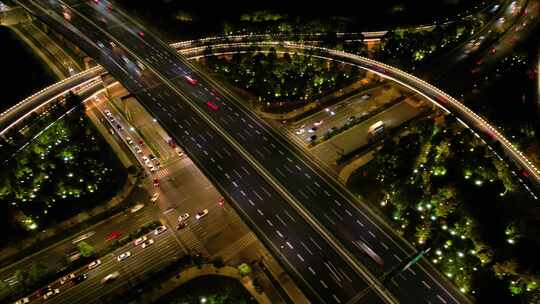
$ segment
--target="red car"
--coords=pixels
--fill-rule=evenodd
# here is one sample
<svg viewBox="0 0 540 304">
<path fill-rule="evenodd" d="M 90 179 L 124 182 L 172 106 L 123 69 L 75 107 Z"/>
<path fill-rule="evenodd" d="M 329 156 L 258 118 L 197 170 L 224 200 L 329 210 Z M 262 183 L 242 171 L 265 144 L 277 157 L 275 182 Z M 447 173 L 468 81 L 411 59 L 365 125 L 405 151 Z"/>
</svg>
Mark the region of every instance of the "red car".
<svg viewBox="0 0 540 304">
<path fill-rule="evenodd" d="M 114 239 L 119 237 L 121 234 L 121 233 L 117 231 L 114 231 L 110 233 L 106 238 L 107 241 L 110 241 Z"/>
<path fill-rule="evenodd" d="M 153 181 L 154 188 L 155 187 L 159 187 L 159 179 L 157 178 L 156 177 Z"/>
<path fill-rule="evenodd" d="M 220 108 L 212 101 L 208 101 L 206 104 L 208 107 L 215 111 L 216 111 Z"/>
<path fill-rule="evenodd" d="M 144 144 L 143 140 L 139 140 L 139 144 L 141 147 L 145 145 Z"/>
<path fill-rule="evenodd" d="M 198 81 L 194 79 L 187 75 L 184 76 L 184 77 L 188 83 L 194 86 L 197 85 Z"/>
</svg>

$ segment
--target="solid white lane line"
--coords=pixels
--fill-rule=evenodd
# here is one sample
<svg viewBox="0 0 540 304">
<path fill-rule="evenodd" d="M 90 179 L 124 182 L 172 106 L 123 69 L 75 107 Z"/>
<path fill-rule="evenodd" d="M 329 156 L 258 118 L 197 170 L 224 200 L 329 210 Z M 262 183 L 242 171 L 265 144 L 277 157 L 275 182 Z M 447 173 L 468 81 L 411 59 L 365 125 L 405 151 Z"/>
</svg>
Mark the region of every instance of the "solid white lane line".
<svg viewBox="0 0 540 304">
<path fill-rule="evenodd" d="M 385 243 L 381 242 L 379 243 L 383 246 L 381 247 L 384 247 L 387 251 L 389 248 Z"/>
<path fill-rule="evenodd" d="M 423 280 L 421 282 L 427 289 L 431 289 L 432 287 L 427 283 Z"/>
<path fill-rule="evenodd" d="M 311 242 L 320 250 L 322 250 L 322 249 L 319 245 L 314 239 L 310 237 Z"/>
</svg>

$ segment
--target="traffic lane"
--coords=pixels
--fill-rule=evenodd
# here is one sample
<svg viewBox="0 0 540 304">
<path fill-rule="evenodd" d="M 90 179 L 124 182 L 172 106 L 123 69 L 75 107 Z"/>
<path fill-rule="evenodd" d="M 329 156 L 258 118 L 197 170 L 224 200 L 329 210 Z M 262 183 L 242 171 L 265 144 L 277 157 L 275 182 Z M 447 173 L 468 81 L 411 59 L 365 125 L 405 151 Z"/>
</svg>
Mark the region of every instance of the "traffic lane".
<svg viewBox="0 0 540 304">
<path fill-rule="evenodd" d="M 177 83 L 177 85 L 183 85 L 181 83 Z M 207 97 L 209 97 L 208 95 Z M 193 91 L 193 90 L 192 89 L 192 91 Z M 200 91 L 199 90 L 199 92 L 200 92 Z M 204 95 L 204 92 L 203 93 Z"/>
<path fill-rule="evenodd" d="M 70 286 L 48 302 L 53 303 L 89 303 L 99 297 L 96 295 L 104 295 L 108 293 L 117 286 L 127 283 L 126 278 L 135 278 L 143 275 L 144 273 L 158 268 L 155 264 L 162 259 L 166 260 L 169 257 L 176 255 L 178 247 L 170 232 L 167 231 L 155 237 L 152 233 L 147 237 L 154 239 L 155 243 L 144 249 L 140 246 L 134 247 L 131 242 L 122 248 L 117 250 L 113 253 L 101 258 L 102 264 L 96 268 L 87 272 L 89 278 L 79 284 Z M 101 279 L 105 276 L 115 271 L 119 271 L 121 275 L 113 284 L 102 284 Z M 127 259 L 123 261 L 117 261 L 116 257 L 120 254 L 129 250 L 133 254 Z M 82 268 L 80 272 L 85 272 L 87 268 Z"/>
<path fill-rule="evenodd" d="M 47 265 L 49 269 L 56 269 L 65 266 L 65 258 L 67 254 L 77 249 L 72 241 L 79 236 L 89 232 L 95 233 L 85 241 L 99 250 L 107 245 L 106 237 L 113 231 L 117 231 L 125 233 L 137 228 L 141 225 L 139 218 L 151 220 L 155 217 L 155 211 L 145 207 L 139 214 L 140 217 L 134 218 L 123 214 L 119 214 L 110 220 L 88 230 L 83 231 L 66 238 L 61 242 L 55 246 L 34 255 L 29 259 L 25 259 L 2 270 L 1 277 L 6 278 L 11 277 L 14 273 L 13 267 L 17 267 L 18 264 L 23 263 L 25 265 L 16 269 L 28 270 L 33 263 L 39 263 Z M 142 195 L 146 195 L 146 191 L 136 190 L 126 199 L 133 200 Z"/>
<path fill-rule="evenodd" d="M 345 222 L 348 226 L 348 228 L 342 230 L 338 229 L 334 229 L 330 231 L 355 231 L 352 229 L 356 228 L 359 235 L 363 235 L 364 239 L 368 239 L 369 236 L 376 237 L 374 231 L 378 231 L 378 229 L 372 225 L 371 229 L 363 230 L 353 226 L 357 223 L 355 219 L 353 223 L 352 221 Z M 384 268 L 389 269 L 399 264 L 398 258 L 402 260 L 408 257 L 401 254 L 396 257 L 395 253 L 391 253 L 390 251 L 384 251 L 385 260 L 390 261 L 394 261 L 393 263 L 389 263 Z M 356 253 L 357 256 L 362 256 L 365 254 L 363 253 L 351 243 L 356 239 L 352 238 L 346 238 L 344 242 L 342 237 L 341 239 L 348 251 Z M 312 199 L 317 200 L 317 198 L 332 196 L 335 199 L 341 196 L 337 195 L 330 196 L 329 194 L 334 189 L 327 189 L 323 191 L 324 195 L 319 193 Z M 323 219 L 323 223 L 337 223 L 340 219 L 336 218 L 332 218 L 332 216 L 327 213 L 323 213 L 323 215 L 327 219 Z M 457 301 L 446 291 L 441 291 L 443 290 L 433 293 L 434 297 L 440 296 L 441 293 L 444 297 L 451 298 L 452 301 Z M 411 293 L 403 293 L 412 304 L 416 301 L 417 296 L 411 296 Z M 239 134 L 241 129 L 245 131 L 253 127 L 249 125 L 243 125 L 238 129 L 236 134 Z M 253 156 L 261 162 L 262 152 L 251 153 Z M 305 183 L 305 173 L 304 176 L 300 176 L 301 180 L 296 184 L 296 188 Z M 421 286 L 414 284 L 419 293 L 425 293 L 424 288 Z M 378 252 L 381 248 L 388 248 L 387 244 L 381 242 L 378 245 Z M 257 147 L 263 146 L 264 148 L 265 143 L 261 143 L 251 142 L 251 145 Z M 291 175 L 282 177 L 288 179 L 281 182 L 291 184 Z M 278 168 L 280 161 L 273 164 L 267 167 L 274 168 Z M 394 248 L 393 252 L 401 252 L 405 251 L 401 248 Z M 387 237 L 389 244 L 393 246 L 392 240 L 385 234 Z M 323 201 L 319 205 L 325 206 L 327 201 Z M 325 184 L 322 180 L 318 180 L 319 185 Z M 290 170 L 289 174 L 295 173 L 295 170 Z M 412 286 L 410 284 L 406 284 L 407 289 Z M 307 172 L 307 168 L 304 167 L 302 171 Z M 353 212 L 346 212 L 347 214 L 351 214 Z M 239 121 L 243 121 L 241 117 Z M 273 176 L 277 176 L 280 174 L 276 174 Z M 332 213 L 336 213 L 335 209 Z M 181 85 L 181 82 L 176 84 Z M 213 113 L 212 112 L 207 110 L 207 112 Z M 352 218 L 359 218 L 356 216 Z M 340 203 L 344 205 L 344 202 Z M 340 217 L 338 214 L 336 217 Z M 320 213 L 312 212 L 318 214 Z"/>
<path fill-rule="evenodd" d="M 260 188 L 250 193 L 249 190 L 251 185 L 257 187 L 261 184 L 266 184 L 262 181 L 258 181 L 256 177 L 256 173 L 248 171 L 250 175 L 248 179 L 244 179 L 240 182 L 236 183 L 233 179 L 231 183 L 234 185 L 242 185 L 242 188 L 247 190 L 240 190 L 233 194 L 233 197 L 237 197 L 235 201 L 242 202 L 247 205 L 253 204 L 253 208 L 249 208 L 246 210 L 250 219 L 255 220 L 264 216 L 264 214 L 270 214 L 274 213 L 274 207 L 270 203 L 264 204 L 259 208 L 255 208 L 255 201 L 263 201 L 267 198 L 262 196 L 272 192 L 266 187 L 266 192 Z M 248 165 L 243 165 L 243 159 L 235 159 L 230 156 L 232 155 L 230 150 L 224 150 L 221 152 L 214 145 L 212 158 L 218 159 L 223 158 L 227 155 L 228 161 L 226 164 L 214 166 L 207 169 L 218 171 L 210 175 L 213 176 L 220 175 L 219 172 L 229 172 L 233 173 L 235 169 L 238 172 L 243 172 L 242 167 L 248 168 Z M 305 230 L 308 227 L 301 226 L 303 227 L 294 228 L 292 232 L 284 232 L 288 230 L 279 231 L 279 230 L 265 232 L 265 235 L 269 236 L 273 236 L 274 242 L 279 246 L 283 242 L 279 236 L 279 234 L 283 235 L 288 234 L 294 234 L 295 229 L 299 231 Z M 270 198 L 274 199 L 274 205 L 276 200 L 281 200 L 280 195 L 275 194 Z M 191 155 L 188 143 L 184 145 L 185 149 Z M 197 131 L 196 126 L 192 123 L 189 129 Z M 270 228 L 275 223 L 266 221 L 266 225 Z M 288 208 L 287 213 L 290 215 L 296 213 Z M 241 168 L 237 169 L 236 166 L 230 166 L 233 164 L 240 164 Z M 304 232 L 304 235 L 314 234 L 312 232 L 308 233 Z M 203 130 L 201 130 L 197 133 L 203 134 Z M 330 248 L 328 248 L 324 251 L 330 252 Z M 303 243 L 311 243 L 310 241 L 306 241 Z M 226 174 L 224 179 L 228 179 Z M 299 256 L 293 257 L 299 259 Z M 244 206 L 240 207 L 245 210 Z M 265 217 L 260 220 L 264 221 Z M 295 219 L 300 222 L 299 218 Z M 232 175 L 228 175 L 230 179 Z M 287 216 L 285 213 L 283 217 Z M 178 142 L 184 142 L 182 140 Z M 246 197 L 247 195 L 247 203 L 246 201 Z M 345 269 L 345 267 L 339 267 Z M 317 284 L 321 286 L 321 283 Z M 264 230 L 264 223 L 263 228 Z"/>
</svg>

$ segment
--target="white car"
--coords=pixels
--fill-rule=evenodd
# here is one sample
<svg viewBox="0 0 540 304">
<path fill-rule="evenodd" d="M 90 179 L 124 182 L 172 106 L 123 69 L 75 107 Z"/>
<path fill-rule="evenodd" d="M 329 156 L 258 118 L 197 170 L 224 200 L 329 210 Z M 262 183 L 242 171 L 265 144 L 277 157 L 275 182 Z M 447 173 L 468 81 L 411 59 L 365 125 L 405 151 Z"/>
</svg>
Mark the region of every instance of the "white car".
<svg viewBox="0 0 540 304">
<path fill-rule="evenodd" d="M 43 299 L 45 300 L 51 297 L 60 293 L 60 290 L 57 288 L 53 289 L 48 289 L 48 291 L 43 295 Z"/>
<path fill-rule="evenodd" d="M 142 152 L 142 151 L 137 145 L 135 148 L 136 153 L 141 154 Z"/>
<path fill-rule="evenodd" d="M 129 212 L 134 213 L 138 211 L 144 207 L 144 204 L 138 204 L 136 205 L 129 210 L 131 211 Z"/>
<path fill-rule="evenodd" d="M 65 276 L 60 279 L 60 284 L 62 285 L 66 283 L 68 281 L 74 278 L 75 278 L 75 274 L 73 273 L 71 273 Z"/>
<path fill-rule="evenodd" d="M 190 215 L 187 213 L 185 213 L 183 214 L 178 217 L 178 221 L 182 222 L 183 221 L 187 220 L 188 219 Z"/>
<path fill-rule="evenodd" d="M 145 236 L 143 236 L 139 238 L 134 241 L 134 246 L 138 246 L 139 245 L 147 240 L 147 237 Z"/>
<path fill-rule="evenodd" d="M 30 299 L 28 297 L 24 297 L 26 298 L 23 298 L 15 302 L 14 304 L 25 304 L 30 302 Z"/>
<path fill-rule="evenodd" d="M 197 220 L 200 219 L 205 216 L 209 213 L 208 209 L 204 209 L 203 211 L 199 212 L 196 214 L 196 218 Z"/>
<path fill-rule="evenodd" d="M 151 161 L 150 160 L 146 160 L 145 163 L 145 165 L 149 167 L 153 167 L 153 165 Z"/>
<path fill-rule="evenodd" d="M 301 128 L 302 129 L 298 129 L 295 133 L 298 135 L 300 135 L 304 133 L 305 131 L 305 129 Z"/>
<path fill-rule="evenodd" d="M 110 116 L 113 114 L 107 109 L 104 110 L 104 111 L 106 115 L 106 116 Z"/>
<path fill-rule="evenodd" d="M 320 126 L 323 122 L 323 120 L 321 120 L 316 122 L 315 121 L 314 126 Z"/>
<path fill-rule="evenodd" d="M 75 244 L 90 237 L 94 235 L 95 233 L 96 232 L 93 231 L 89 232 L 79 236 L 72 240 L 72 243 Z"/>
<path fill-rule="evenodd" d="M 101 262 L 98 258 L 98 260 L 96 260 L 92 262 L 88 265 L 88 269 L 90 270 L 95 268 L 99 266 L 100 264 L 101 266 Z"/>
<path fill-rule="evenodd" d="M 317 129 L 317 127 L 313 127 L 309 129 L 308 132 L 310 133 L 314 133 Z"/>
<path fill-rule="evenodd" d="M 114 272 L 104 277 L 101 281 L 101 283 L 106 283 L 116 279 L 116 278 L 121 274 L 117 271 Z"/>
<path fill-rule="evenodd" d="M 157 235 L 158 235 L 167 230 L 167 227 L 163 225 L 158 227 L 154 230 L 154 234 Z"/>
<path fill-rule="evenodd" d="M 144 249 L 145 248 L 153 244 L 155 242 L 153 241 L 155 240 L 152 239 L 148 240 L 142 243 L 141 247 Z"/>
<path fill-rule="evenodd" d="M 131 252 L 129 251 L 127 251 L 121 254 L 117 257 L 117 260 L 120 261 L 124 260 L 130 257 L 131 256 Z"/>
<path fill-rule="evenodd" d="M 151 198 L 152 203 L 153 202 L 157 201 L 158 197 L 159 199 L 160 194 L 161 193 L 157 192 L 156 193 L 155 192 Z"/>
<path fill-rule="evenodd" d="M 126 141 L 129 143 L 127 144 L 131 144 L 129 145 L 133 144 L 133 140 L 129 137 L 126 137 Z"/>
</svg>

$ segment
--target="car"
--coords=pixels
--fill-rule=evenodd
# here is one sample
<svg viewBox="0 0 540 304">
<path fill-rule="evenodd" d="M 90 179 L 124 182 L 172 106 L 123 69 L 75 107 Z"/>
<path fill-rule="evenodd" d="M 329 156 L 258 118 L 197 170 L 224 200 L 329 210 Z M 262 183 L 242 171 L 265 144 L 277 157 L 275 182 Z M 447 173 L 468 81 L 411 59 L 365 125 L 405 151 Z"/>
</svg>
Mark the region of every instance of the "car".
<svg viewBox="0 0 540 304">
<path fill-rule="evenodd" d="M 496 53 L 496 48 L 492 48 L 490 52 L 491 52 L 492 55 L 495 55 Z"/>
<path fill-rule="evenodd" d="M 129 251 L 127 251 L 121 254 L 117 257 L 117 261 L 122 261 L 130 257 L 131 256 L 131 252 Z"/>
<path fill-rule="evenodd" d="M 75 274 L 73 273 L 71 273 L 61 278 L 60 279 L 60 284 L 62 285 L 69 281 L 70 280 L 74 278 L 75 278 Z"/>
<path fill-rule="evenodd" d="M 145 236 L 144 236 L 137 238 L 134 242 L 134 246 L 138 246 L 139 245 L 147 240 L 147 237 Z"/>
<path fill-rule="evenodd" d="M 68 254 L 68 260 L 71 262 L 73 262 L 79 259 L 80 259 L 81 255 L 80 252 L 76 251 L 74 251 Z"/>
<path fill-rule="evenodd" d="M 138 211 L 144 207 L 144 204 L 140 203 L 141 204 L 137 204 L 130 209 L 130 212 L 133 213 L 137 212 Z"/>
<path fill-rule="evenodd" d="M 154 242 L 154 240 L 152 239 L 150 239 L 142 243 L 141 247 L 144 249 L 145 248 L 153 244 Z"/>
<path fill-rule="evenodd" d="M 302 135 L 305 131 L 305 129 L 301 128 L 302 129 L 298 129 L 295 133 L 298 135 Z"/>
<path fill-rule="evenodd" d="M 120 130 L 122 130 L 123 129 L 121 125 L 120 124 L 116 124 L 116 127 Z"/>
<path fill-rule="evenodd" d="M 328 129 L 327 132 L 327 133 L 331 133 L 336 131 L 338 129 L 336 127 L 332 127 Z"/>
<path fill-rule="evenodd" d="M 316 126 L 320 126 L 323 122 L 323 120 L 320 120 L 316 122 L 312 125 Z"/>
<path fill-rule="evenodd" d="M 309 129 L 308 132 L 310 133 L 314 133 L 318 128 L 317 127 L 313 127 Z"/>
<path fill-rule="evenodd" d="M 149 160 L 147 160 L 144 162 L 146 166 L 151 167 L 153 167 L 153 165 L 151 161 Z"/>
<path fill-rule="evenodd" d="M 79 236 L 72 240 L 72 244 L 75 244 L 90 237 L 94 235 L 96 233 L 93 231 L 91 231 L 89 232 Z"/>
<path fill-rule="evenodd" d="M 309 142 L 312 142 L 317 139 L 317 135 L 311 135 L 308 139 Z"/>
<path fill-rule="evenodd" d="M 111 273 L 104 277 L 101 281 L 101 283 L 107 283 L 112 281 L 116 279 L 121 274 L 117 271 Z"/>
<path fill-rule="evenodd" d="M 197 85 L 198 81 L 194 79 L 187 75 L 184 76 L 184 77 L 186 81 L 190 84 L 194 86 Z"/>
<path fill-rule="evenodd" d="M 145 146 L 144 141 L 143 140 L 139 140 L 139 142 L 138 142 L 141 147 Z"/>
<path fill-rule="evenodd" d="M 187 226 L 186 222 L 179 222 L 176 227 L 177 230 L 183 229 L 183 228 L 187 227 Z"/>
<path fill-rule="evenodd" d="M 82 282 L 88 278 L 88 275 L 86 273 L 82 273 L 78 275 L 73 279 L 73 282 L 76 284 L 78 284 Z"/>
<path fill-rule="evenodd" d="M 178 217 L 178 221 L 181 222 L 187 220 L 189 217 L 190 216 L 189 213 L 185 213 L 183 214 Z"/>
<path fill-rule="evenodd" d="M 30 302 L 30 301 L 29 297 L 24 297 L 26 298 L 23 298 L 13 303 L 16 304 L 25 304 Z"/>
<path fill-rule="evenodd" d="M 101 262 L 98 258 L 98 260 L 96 260 L 92 262 L 88 265 L 88 269 L 91 270 L 99 266 L 100 264 L 101 266 Z"/>
<path fill-rule="evenodd" d="M 155 187 L 159 187 L 159 179 L 157 178 L 156 177 L 153 181 L 154 188 Z"/>
<path fill-rule="evenodd" d="M 126 142 L 127 140 L 128 144 L 133 144 L 133 140 L 129 137 L 126 137 Z"/>
<path fill-rule="evenodd" d="M 369 94 L 365 94 L 360 97 L 362 100 L 366 100 L 370 98 L 372 96 Z"/>
<path fill-rule="evenodd" d="M 197 220 L 200 219 L 205 216 L 209 213 L 208 209 L 205 209 L 201 211 L 196 214 L 196 218 Z"/>
<path fill-rule="evenodd" d="M 113 114 L 107 109 L 104 110 L 104 111 L 107 117 L 108 115 L 109 117 Z"/>
<path fill-rule="evenodd" d="M 48 289 L 43 296 L 43 299 L 46 300 L 49 298 L 54 296 L 60 293 L 60 290 L 57 288 L 53 289 L 49 287 Z"/>
<path fill-rule="evenodd" d="M 156 159 L 156 158 L 153 154 L 149 154 L 148 157 L 151 161 L 152 160 Z"/>
<path fill-rule="evenodd" d="M 151 172 L 157 172 L 159 170 L 159 166 L 153 167 L 155 166 L 151 166 L 150 169 Z"/>
<path fill-rule="evenodd" d="M 137 154 L 141 154 L 142 152 L 142 151 L 139 147 L 135 147 L 135 150 Z"/>
<path fill-rule="evenodd" d="M 140 37 L 144 37 L 145 35 L 143 31 L 139 31 L 138 34 Z"/>
<path fill-rule="evenodd" d="M 206 105 L 211 109 L 215 111 L 217 111 L 219 109 L 219 105 L 218 107 L 214 102 L 210 101 L 209 101 L 205 103 L 207 104 Z"/>
<path fill-rule="evenodd" d="M 356 118 L 355 116 L 351 116 L 347 118 L 348 123 L 349 122 L 353 122 Z"/>
<path fill-rule="evenodd" d="M 357 241 L 353 243 L 365 254 L 367 255 L 376 263 L 381 267 L 384 267 L 384 262 L 381 257 L 374 252 L 366 243 L 360 240 L 357 240 Z"/>
<path fill-rule="evenodd" d="M 149 162 L 149 158 L 146 156 L 142 156 L 143 161 L 146 163 L 148 160 Z"/>
<path fill-rule="evenodd" d="M 158 235 L 162 233 L 167 230 L 167 227 L 163 225 L 158 227 L 154 230 L 154 234 L 157 235 Z"/>
<path fill-rule="evenodd" d="M 100 48 L 104 48 L 105 47 L 103 43 L 102 42 L 98 42 L 97 44 Z"/>
<path fill-rule="evenodd" d="M 158 197 L 159 199 L 160 194 L 161 193 L 157 192 L 153 194 L 150 200 L 153 202 L 157 201 Z"/>
</svg>

